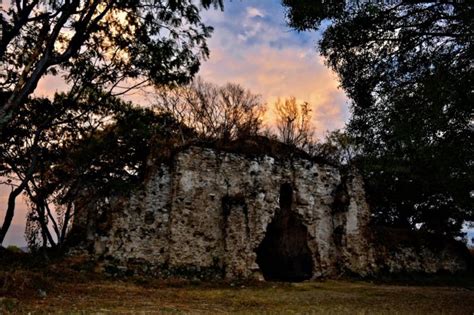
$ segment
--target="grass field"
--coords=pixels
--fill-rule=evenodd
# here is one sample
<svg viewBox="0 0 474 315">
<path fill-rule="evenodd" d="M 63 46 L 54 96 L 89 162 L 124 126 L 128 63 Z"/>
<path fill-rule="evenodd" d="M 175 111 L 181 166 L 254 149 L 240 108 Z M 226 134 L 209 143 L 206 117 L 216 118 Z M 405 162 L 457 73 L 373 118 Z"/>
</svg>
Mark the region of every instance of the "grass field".
<svg viewBox="0 0 474 315">
<path fill-rule="evenodd" d="M 462 277 L 442 276 L 402 279 L 375 283 L 365 281 L 333 280 L 296 283 L 280 283 L 264 282 L 242 283 L 192 281 L 176 279 L 160 280 L 135 276 L 126 278 L 111 278 L 101 273 L 94 272 L 93 266 L 89 266 L 84 258 L 78 257 L 52 259 L 46 264 L 34 257 L 28 255 L 4 252 L 0 260 L 0 314 L 224 314 L 228 313 L 245 314 L 469 314 L 474 315 L 474 279 L 472 275 Z"/>
<path fill-rule="evenodd" d="M 365 282 L 338 281 L 310 282 L 292 284 L 270 283 L 254 284 L 250 286 L 225 284 L 192 283 L 175 281 L 138 283 L 132 281 L 92 280 L 94 281 L 76 283 L 62 282 L 44 295 L 36 294 L 19 299 L 11 298 L 3 298 L 3 312 L 15 314 L 180 314 L 223 314 L 227 313 L 250 314 L 424 314 L 474 314 L 474 288 L 427 286 L 415 286 L 376 284 Z"/>
</svg>

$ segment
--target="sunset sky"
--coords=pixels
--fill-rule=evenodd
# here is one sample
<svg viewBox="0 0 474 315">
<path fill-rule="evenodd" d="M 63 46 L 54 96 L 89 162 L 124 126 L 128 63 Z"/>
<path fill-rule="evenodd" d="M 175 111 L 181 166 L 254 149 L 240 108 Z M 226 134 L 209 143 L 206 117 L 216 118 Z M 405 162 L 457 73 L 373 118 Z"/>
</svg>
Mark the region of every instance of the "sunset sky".
<svg viewBox="0 0 474 315">
<path fill-rule="evenodd" d="M 298 100 L 309 102 L 313 107 L 314 124 L 319 135 L 323 135 L 327 129 L 331 130 L 341 128 L 348 117 L 347 101 L 343 91 L 337 88 L 338 82 L 334 74 L 324 65 L 324 60 L 317 54 L 316 45 L 321 33 L 311 32 L 299 33 L 288 28 L 285 23 L 284 9 L 277 1 L 248 0 L 240 1 L 226 2 L 225 12 L 215 11 L 210 11 L 205 14 L 206 21 L 216 29 L 210 42 L 211 57 L 203 66 L 200 74 L 204 79 L 217 83 L 224 83 L 228 81 L 238 83 L 251 90 L 262 95 L 269 105 L 269 112 L 272 112 L 271 105 L 279 97 L 295 96 Z"/>
<path fill-rule="evenodd" d="M 212 10 L 203 13 L 204 21 L 215 28 L 212 38 L 208 41 L 211 54 L 209 59 L 203 63 L 199 74 L 204 80 L 219 84 L 229 82 L 238 83 L 254 92 L 261 95 L 268 105 L 268 114 L 272 114 L 271 104 L 279 97 L 295 96 L 297 100 L 310 102 L 313 109 L 313 120 L 318 136 L 323 136 L 326 131 L 343 127 L 349 116 L 347 101 L 343 91 L 337 88 L 338 84 L 336 77 L 324 64 L 316 49 L 316 44 L 321 34 L 314 32 L 299 33 L 290 29 L 285 25 L 284 10 L 279 1 L 261 0 L 246 0 L 244 1 L 226 1 L 224 12 Z M 11 229 L 5 240 L 6 245 L 12 244 L 24 246 L 24 229 L 26 205 L 18 199 L 17 211 Z M 35 94 L 47 96 L 66 88 L 61 79 L 50 77 L 40 83 Z M 0 203 L 5 206 L 8 191 L 7 187 L 0 186 Z M 3 220 L 4 208 L 0 208 L 0 216 Z"/>
</svg>

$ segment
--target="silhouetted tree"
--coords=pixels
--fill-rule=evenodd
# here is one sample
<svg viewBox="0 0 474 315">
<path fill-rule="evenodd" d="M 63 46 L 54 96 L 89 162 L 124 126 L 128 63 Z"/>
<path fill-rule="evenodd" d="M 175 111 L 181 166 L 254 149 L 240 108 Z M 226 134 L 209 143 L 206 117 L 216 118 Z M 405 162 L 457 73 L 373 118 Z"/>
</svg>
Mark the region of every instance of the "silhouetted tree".
<svg viewBox="0 0 474 315">
<path fill-rule="evenodd" d="M 318 28 L 322 19 L 329 18 L 332 22 L 324 32 L 319 44 L 322 55 L 327 58 L 327 64 L 339 75 L 342 86 L 352 101 L 352 116 L 348 129 L 362 155 L 357 159 L 365 175 L 369 197 L 372 204 L 376 222 L 414 228 L 419 227 L 428 231 L 452 235 L 458 233 L 464 220 L 474 220 L 473 201 L 469 194 L 474 182 L 472 111 L 473 97 L 473 71 L 472 62 L 473 48 L 474 10 L 471 2 L 407 1 L 387 2 L 349 2 L 333 11 L 327 6 L 304 11 L 303 1 L 283 1 L 289 8 L 290 25 L 301 30 Z"/>
<path fill-rule="evenodd" d="M 127 194 L 134 186 L 139 186 L 145 175 L 150 150 L 165 151 L 177 143 L 178 130 L 184 130 L 171 116 L 164 114 L 159 115 L 151 110 L 132 105 L 96 90 L 86 98 L 75 100 L 75 103 L 64 104 L 69 98 L 65 95 L 57 95 L 52 105 L 64 106 L 63 121 L 58 120 L 42 132 L 42 140 L 37 144 L 43 153 L 25 189 L 30 208 L 27 226 L 27 238 L 32 245 L 60 247 L 66 242 L 71 220 L 80 206 L 80 199 L 86 195 L 89 203 L 102 202 L 118 194 Z M 98 111 L 91 113 L 89 108 L 96 98 L 102 102 L 93 106 Z"/>
<path fill-rule="evenodd" d="M 208 55 L 206 41 L 212 29 L 201 22 L 199 8 L 195 2 L 190 0 L 175 1 L 169 0 L 148 1 L 132 0 L 85 1 L 81 0 L 62 1 L 56 0 L 31 0 L 29 1 L 12 1 L 0 18 L 1 29 L 0 48 L 0 88 L 4 91 L 11 91 L 10 96 L 0 104 L 0 132 L 18 108 L 36 88 L 40 79 L 46 75 L 62 72 L 71 85 L 85 86 L 80 80 L 86 78 L 88 84 L 96 84 L 102 89 L 108 89 L 119 95 L 132 88 L 137 88 L 149 82 L 154 84 L 187 81 L 198 70 L 200 57 Z M 212 5 L 222 7 L 222 0 L 201 0 L 201 5 L 206 8 Z"/>
<path fill-rule="evenodd" d="M 360 151 L 357 147 L 353 138 L 347 131 L 343 130 L 336 130 L 327 134 L 324 140 L 320 142 L 314 144 L 313 150 L 312 154 L 325 158 L 327 160 L 340 165 L 347 165 L 353 163 L 356 158 L 360 156 Z"/>
<path fill-rule="evenodd" d="M 169 113 L 184 125 L 195 130 L 201 138 L 210 139 L 217 139 L 225 142 L 231 140 L 257 135 L 261 128 L 262 124 L 262 118 L 265 111 L 265 107 L 261 100 L 260 96 L 256 95 L 236 84 L 227 84 L 223 86 L 218 86 L 198 79 L 188 85 L 179 87 L 162 87 L 156 91 L 156 108 L 165 113 Z"/>
<path fill-rule="evenodd" d="M 90 91 L 102 91 L 100 97 L 118 96 L 147 84 L 178 83 L 187 82 L 198 71 L 200 59 L 209 55 L 206 41 L 213 29 L 201 23 L 199 5 L 192 1 L 124 1 L 120 0 L 102 1 L 39 1 L 12 1 L 0 17 L 0 134 L 2 149 L 0 175 L 7 176 L 5 183 L 13 187 L 7 202 L 5 219 L 0 230 L 0 245 L 13 219 L 16 198 L 26 190 L 36 200 L 42 200 L 28 184 L 34 174 L 38 172 L 38 158 L 43 158 L 44 146 L 40 142 L 47 143 L 45 132 L 56 125 L 55 121 L 64 118 L 68 106 L 88 97 Z M 67 97 L 49 104 L 47 99 L 29 99 L 42 76 L 63 74 L 70 87 Z M 92 108 L 81 108 L 83 114 L 78 116 L 90 117 L 98 112 L 93 107 L 103 103 L 104 99 L 97 99 L 93 102 L 81 103 Z M 203 8 L 222 7 L 222 0 L 201 0 Z M 78 130 L 69 126 L 70 135 Z M 47 111 L 41 112 L 44 106 L 48 107 Z M 55 139 L 61 143 L 65 139 Z M 29 131 L 29 125 L 35 127 Z"/>
<path fill-rule="evenodd" d="M 307 150 L 314 141 L 314 130 L 311 123 L 311 110 L 309 106 L 309 103 L 305 102 L 298 104 L 296 98 L 292 97 L 284 100 L 278 99 L 275 105 L 277 136 L 283 143 Z"/>
<path fill-rule="evenodd" d="M 30 99 L 19 108 L 19 114 L 9 121 L 3 133 L 0 134 L 0 176 L 6 179 L 6 184 L 12 187 L 6 207 L 5 215 L 0 232 L 0 245 L 3 240 L 9 228 L 14 215 L 16 198 L 24 191 L 30 192 L 35 189 L 29 185 L 35 182 L 39 174 L 46 171 L 48 165 L 63 158 L 63 152 L 61 148 L 66 143 L 75 141 L 91 131 L 101 127 L 108 120 L 113 109 L 112 104 L 105 100 L 101 101 L 101 106 L 97 105 L 92 107 L 90 106 L 102 98 L 100 94 L 92 90 L 83 94 L 81 98 L 72 98 L 68 95 L 59 94 L 52 100 L 41 98 Z"/>
</svg>

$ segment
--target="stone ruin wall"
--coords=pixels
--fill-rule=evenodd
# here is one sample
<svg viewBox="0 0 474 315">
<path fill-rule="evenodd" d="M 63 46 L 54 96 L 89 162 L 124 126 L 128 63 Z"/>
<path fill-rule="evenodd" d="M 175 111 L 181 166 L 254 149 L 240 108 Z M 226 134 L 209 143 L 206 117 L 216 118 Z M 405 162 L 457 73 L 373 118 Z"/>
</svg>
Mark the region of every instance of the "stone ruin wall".
<svg viewBox="0 0 474 315">
<path fill-rule="evenodd" d="M 145 181 L 142 189 L 136 189 L 131 196 L 113 201 L 111 210 L 99 216 L 92 232 L 88 236 L 89 242 L 93 245 L 92 254 L 97 260 L 109 262 L 124 270 L 139 267 L 145 272 L 155 270 L 193 270 L 197 272 L 208 270 L 220 271 L 225 278 L 262 278 L 262 270 L 258 263 L 257 252 L 265 237 L 269 225 L 281 211 L 280 195 L 282 184 L 292 188 L 290 211 L 292 216 L 305 227 L 306 244 L 311 256 L 311 278 L 335 276 L 344 273 L 366 276 L 390 265 L 396 271 L 401 255 L 404 260 L 412 260 L 418 253 L 384 253 L 383 263 L 378 255 L 383 251 L 373 249 L 371 233 L 368 229 L 369 213 L 361 178 L 354 173 L 344 174 L 336 167 L 320 164 L 304 159 L 277 159 L 269 156 L 249 157 L 240 154 L 220 152 L 208 148 L 192 147 L 178 153 L 170 164 L 159 164 Z M 435 260 L 431 267 L 436 270 L 447 266 L 453 270 L 465 268 L 462 261 L 439 262 Z M 416 271 L 426 267 L 422 262 L 412 268 Z"/>
</svg>

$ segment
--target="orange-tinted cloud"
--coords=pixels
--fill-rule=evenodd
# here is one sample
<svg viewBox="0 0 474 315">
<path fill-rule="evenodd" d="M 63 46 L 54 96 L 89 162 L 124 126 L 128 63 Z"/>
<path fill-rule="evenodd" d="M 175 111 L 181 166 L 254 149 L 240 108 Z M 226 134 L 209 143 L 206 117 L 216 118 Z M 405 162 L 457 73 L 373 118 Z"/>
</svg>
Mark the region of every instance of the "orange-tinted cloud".
<svg viewBox="0 0 474 315">
<path fill-rule="evenodd" d="M 271 123 L 273 112 L 272 106 L 277 99 L 293 96 L 300 102 L 307 101 L 312 105 L 313 123 L 316 128 L 318 136 L 322 136 L 328 130 L 332 130 L 343 127 L 348 118 L 347 98 L 342 90 L 338 89 L 338 82 L 334 73 L 324 65 L 323 59 L 318 55 L 316 48 L 316 42 L 320 34 L 316 33 L 297 33 L 290 30 L 284 24 L 283 8 L 279 5 L 268 5 L 269 1 L 247 1 L 228 5 L 225 12 L 212 12 L 206 15 L 210 24 L 215 27 L 215 32 L 209 43 L 211 54 L 210 59 L 203 64 L 200 74 L 204 79 L 219 84 L 230 82 L 238 83 L 256 93 L 261 94 L 268 105 L 268 117 Z"/>
</svg>

